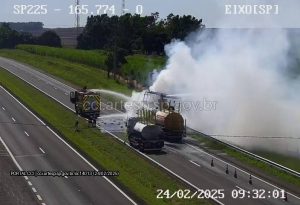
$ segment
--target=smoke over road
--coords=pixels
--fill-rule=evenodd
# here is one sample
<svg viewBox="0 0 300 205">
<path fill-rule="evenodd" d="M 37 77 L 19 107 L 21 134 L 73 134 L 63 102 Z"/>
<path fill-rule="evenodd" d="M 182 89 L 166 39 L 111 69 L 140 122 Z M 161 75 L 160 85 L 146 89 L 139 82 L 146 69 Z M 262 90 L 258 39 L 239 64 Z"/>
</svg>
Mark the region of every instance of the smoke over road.
<svg viewBox="0 0 300 205">
<path fill-rule="evenodd" d="M 182 110 L 187 119 L 188 125 L 199 130 L 210 134 L 241 135 L 293 137 L 300 137 L 300 110 L 299 79 L 292 79 L 288 77 L 289 52 L 290 44 L 286 30 L 280 29 L 221 29 L 219 30 L 210 30 L 200 31 L 191 35 L 185 42 L 176 41 L 165 47 L 168 61 L 164 70 L 160 73 L 150 89 L 154 91 L 169 93 L 190 93 L 190 95 L 181 97 L 183 101 L 201 101 L 205 99 L 216 102 L 216 110 Z M 277 141 L 246 138 L 230 138 L 234 143 L 252 148 L 263 148 L 286 153 L 290 149 L 299 149 L 299 140 L 283 140 Z"/>
</svg>

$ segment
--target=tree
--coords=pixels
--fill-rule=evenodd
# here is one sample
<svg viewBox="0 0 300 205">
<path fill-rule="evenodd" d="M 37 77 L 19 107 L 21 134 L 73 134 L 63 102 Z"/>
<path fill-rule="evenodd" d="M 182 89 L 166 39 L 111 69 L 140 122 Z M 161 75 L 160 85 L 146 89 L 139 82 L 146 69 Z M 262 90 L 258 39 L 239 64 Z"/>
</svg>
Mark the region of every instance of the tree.
<svg viewBox="0 0 300 205">
<path fill-rule="evenodd" d="M 123 64 L 127 63 L 126 57 L 127 53 L 125 49 L 117 48 L 116 47 L 113 51 L 109 52 L 105 61 L 105 64 L 107 68 L 107 77 L 109 78 L 111 72 L 113 72 L 115 77 L 116 72 L 117 73 L 120 72 L 120 68 L 121 68 Z"/>
<path fill-rule="evenodd" d="M 180 15 L 177 15 L 171 14 L 167 16 L 166 23 L 166 29 L 169 35 L 170 39 L 177 39 L 184 40 L 185 37 L 190 33 L 200 28 L 203 28 L 204 26 L 202 23 L 202 19 L 199 20 L 194 17 L 190 15 L 178 16 Z"/>
<path fill-rule="evenodd" d="M 42 22 L 15 22 L 17 23 L 13 22 L 10 22 L 8 23 L 10 28 L 19 32 L 26 32 L 39 31 L 43 30 L 43 26 L 44 26 Z"/>
<path fill-rule="evenodd" d="M 61 43 L 61 39 L 60 38 L 54 31 L 48 31 L 44 32 L 41 36 L 39 36 L 37 40 L 37 44 L 46 46 L 55 47 L 62 47 Z"/>
<path fill-rule="evenodd" d="M 22 43 L 22 39 L 20 35 L 17 31 L 11 29 L 7 23 L 2 23 L 0 29 L 0 48 L 14 48 L 17 44 Z"/>
<path fill-rule="evenodd" d="M 109 16 L 105 14 L 100 16 L 92 16 L 88 17 L 87 23 L 82 34 L 78 38 L 78 48 L 85 49 L 101 49 L 110 50 L 116 47 L 124 49 L 129 53 L 138 52 L 144 52 L 148 54 L 156 53 L 160 55 L 164 53 L 164 46 L 172 41 L 173 38 L 182 40 L 190 33 L 202 27 L 202 19 L 199 20 L 192 16 L 188 15 L 180 16 L 171 14 L 165 19 L 160 19 L 158 11 L 148 16 L 144 16 L 128 14 L 120 16 Z"/>
<path fill-rule="evenodd" d="M 111 51 L 107 56 L 106 61 L 105 59 L 105 63 L 107 71 L 107 78 L 111 77 L 110 76 L 110 74 L 114 68 L 114 55 Z"/>
</svg>

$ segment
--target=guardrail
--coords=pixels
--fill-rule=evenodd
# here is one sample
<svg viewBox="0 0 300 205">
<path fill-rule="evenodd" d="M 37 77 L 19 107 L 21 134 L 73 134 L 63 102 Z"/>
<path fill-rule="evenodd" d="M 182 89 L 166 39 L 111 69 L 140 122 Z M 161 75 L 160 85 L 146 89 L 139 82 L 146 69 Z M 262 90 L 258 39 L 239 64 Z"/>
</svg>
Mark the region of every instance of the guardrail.
<svg viewBox="0 0 300 205">
<path fill-rule="evenodd" d="M 243 153 L 256 159 L 273 166 L 277 168 L 290 174 L 300 178 L 300 172 L 298 172 L 289 168 L 279 164 L 270 160 L 255 154 L 241 148 L 226 142 L 222 141 L 211 136 L 205 134 L 201 132 L 191 128 L 187 128 L 187 130 L 191 130 L 192 132 L 197 133 L 214 140 L 231 148 L 235 150 Z"/>
</svg>

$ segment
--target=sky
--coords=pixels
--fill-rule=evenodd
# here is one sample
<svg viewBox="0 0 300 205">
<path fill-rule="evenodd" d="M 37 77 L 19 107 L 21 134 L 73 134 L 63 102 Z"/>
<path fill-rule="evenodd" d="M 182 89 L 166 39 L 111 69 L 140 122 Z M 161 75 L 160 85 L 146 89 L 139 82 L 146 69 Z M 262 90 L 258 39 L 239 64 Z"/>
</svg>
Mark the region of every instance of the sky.
<svg viewBox="0 0 300 205">
<path fill-rule="evenodd" d="M 266 27 L 270 26 L 269 22 L 276 22 L 278 27 L 293 28 L 300 28 L 300 12 L 298 12 L 300 8 L 300 0 L 125 0 L 127 12 L 135 13 L 137 8 L 143 8 L 143 15 L 149 15 L 154 12 L 159 12 L 161 18 L 165 18 L 168 14 L 172 13 L 180 15 L 192 15 L 200 19 L 201 18 L 206 26 L 215 28 L 224 27 L 234 28 L 245 27 Z M 54 28 L 55 27 L 73 27 L 75 24 L 75 15 L 70 13 L 70 6 L 74 4 L 75 0 L 1 0 L 0 9 L 0 22 L 18 22 L 39 21 L 44 23 L 46 27 Z M 116 15 L 122 14 L 122 0 L 80 0 L 82 5 L 87 5 L 88 15 L 81 15 L 81 25 L 85 25 L 87 17 L 92 14 L 97 14 L 97 5 L 109 5 L 109 9 L 114 6 Z M 254 15 L 252 10 L 251 15 L 242 13 L 234 14 L 233 5 L 252 5 L 251 10 L 255 4 L 264 5 L 272 5 L 272 10 L 270 15 Z M 47 14 L 39 14 L 35 15 L 29 14 L 20 14 L 20 9 L 16 10 L 15 7 L 19 8 L 21 5 L 46 5 L 47 10 Z M 275 14 L 275 5 L 278 5 L 278 13 Z M 226 5 L 231 5 L 230 9 L 226 11 Z M 238 8 L 237 12 L 242 12 L 245 10 Z M 99 14 L 104 13 L 103 9 L 100 9 Z M 275 23 L 272 23 L 273 28 Z M 226 21 L 222 21 L 226 18 Z"/>
</svg>

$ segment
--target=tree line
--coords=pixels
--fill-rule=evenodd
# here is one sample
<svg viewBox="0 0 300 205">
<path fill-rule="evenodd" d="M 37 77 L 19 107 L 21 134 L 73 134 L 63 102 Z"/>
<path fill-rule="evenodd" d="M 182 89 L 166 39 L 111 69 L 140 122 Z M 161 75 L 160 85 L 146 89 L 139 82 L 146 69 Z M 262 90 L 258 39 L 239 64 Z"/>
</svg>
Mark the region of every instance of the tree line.
<svg viewBox="0 0 300 205">
<path fill-rule="evenodd" d="M 192 32 L 205 27 L 202 23 L 202 19 L 198 19 L 190 15 L 178 16 L 180 15 L 169 14 L 166 19 L 160 19 L 158 11 L 148 16 L 133 15 L 129 13 L 121 16 L 115 16 L 101 15 L 88 17 L 86 26 L 77 39 L 78 43 L 77 48 L 82 49 L 100 49 L 108 51 L 108 54 L 105 62 L 108 76 L 109 78 L 111 72 L 115 74 L 120 72 L 120 68 L 127 62 L 125 56 L 136 53 L 139 53 L 149 55 L 153 54 L 160 55 L 164 55 L 164 47 L 174 39 L 183 40 Z"/>
<path fill-rule="evenodd" d="M 10 28 L 19 32 L 27 32 L 38 31 L 43 30 L 44 24 L 41 22 L 9 22 L 5 24 L 8 24 Z M 2 24 L 4 23 L 0 23 L 0 25 Z"/>
<path fill-rule="evenodd" d="M 82 34 L 78 38 L 78 48 L 83 49 L 102 49 L 109 50 L 122 49 L 130 53 L 138 52 L 146 54 L 153 54 L 164 55 L 164 46 L 172 41 L 172 39 L 178 39 L 182 40 L 191 32 L 204 27 L 202 23 L 202 19 L 198 19 L 190 15 L 186 15 L 182 16 L 170 14 L 166 19 L 160 19 L 158 12 L 152 14 L 149 16 L 144 16 L 128 14 L 120 16 L 110 16 L 106 15 L 92 16 L 88 17 L 86 25 Z"/>
<path fill-rule="evenodd" d="M 32 33 L 24 32 L 19 32 L 11 28 L 10 24 L 6 23 L 1 23 L 0 28 L 0 48 L 15 48 L 16 45 L 21 44 L 32 44 L 49 46 L 56 47 L 61 47 L 61 40 L 59 36 L 54 32 L 52 31 L 48 31 L 44 32 L 41 36 L 36 37 L 31 34 Z"/>
<path fill-rule="evenodd" d="M 110 72 L 116 73 L 120 73 L 120 68 L 127 62 L 125 56 L 137 53 L 148 55 L 156 54 L 157 55 L 164 55 L 164 47 L 174 39 L 183 40 L 192 32 L 205 27 L 202 22 L 202 19 L 198 19 L 190 15 L 179 16 L 179 15 L 170 14 L 164 19 L 160 19 L 158 11 L 148 16 L 133 15 L 129 13 L 121 16 L 108 16 L 106 14 L 88 17 L 86 26 L 81 34 L 77 37 L 77 48 L 90 50 L 95 49 L 99 49 L 107 51 L 107 57 L 105 61 L 106 68 L 110 77 Z M 24 31 L 43 28 L 43 23 L 18 23 L 14 24 L 10 23 L 0 23 L 0 48 L 13 48 L 18 44 L 33 44 L 50 46 L 55 47 L 61 47 L 61 38 L 53 31 L 46 31 L 41 36 L 36 37 L 29 33 Z"/>
</svg>

